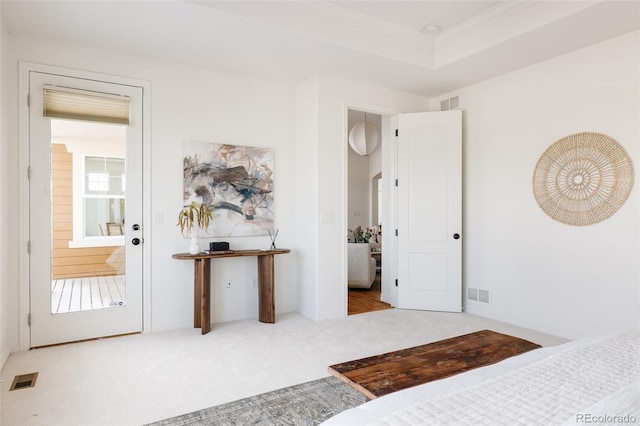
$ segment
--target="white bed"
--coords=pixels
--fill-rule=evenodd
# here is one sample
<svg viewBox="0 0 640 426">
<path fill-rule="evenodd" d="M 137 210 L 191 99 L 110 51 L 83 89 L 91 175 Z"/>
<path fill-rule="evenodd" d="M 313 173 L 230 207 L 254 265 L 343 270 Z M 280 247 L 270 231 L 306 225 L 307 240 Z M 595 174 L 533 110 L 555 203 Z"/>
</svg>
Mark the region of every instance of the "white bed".
<svg viewBox="0 0 640 426">
<path fill-rule="evenodd" d="M 506 360 L 499 363 L 387 395 L 336 415 L 322 424 L 328 426 L 375 425 L 398 426 L 421 425 L 551 425 L 600 424 L 640 424 L 640 331 L 584 339 L 553 347 L 542 348 Z"/>
</svg>

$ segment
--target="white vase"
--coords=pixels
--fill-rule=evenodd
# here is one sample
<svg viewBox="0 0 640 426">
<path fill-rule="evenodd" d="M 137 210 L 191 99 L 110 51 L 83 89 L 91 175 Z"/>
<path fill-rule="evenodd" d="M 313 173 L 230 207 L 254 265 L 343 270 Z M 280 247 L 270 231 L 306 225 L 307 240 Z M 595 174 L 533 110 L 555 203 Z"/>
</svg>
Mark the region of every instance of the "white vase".
<svg viewBox="0 0 640 426">
<path fill-rule="evenodd" d="M 194 226 L 191 230 L 190 234 L 191 236 L 189 248 L 189 253 L 195 255 L 200 253 L 199 236 L 199 228 L 198 226 Z"/>
</svg>

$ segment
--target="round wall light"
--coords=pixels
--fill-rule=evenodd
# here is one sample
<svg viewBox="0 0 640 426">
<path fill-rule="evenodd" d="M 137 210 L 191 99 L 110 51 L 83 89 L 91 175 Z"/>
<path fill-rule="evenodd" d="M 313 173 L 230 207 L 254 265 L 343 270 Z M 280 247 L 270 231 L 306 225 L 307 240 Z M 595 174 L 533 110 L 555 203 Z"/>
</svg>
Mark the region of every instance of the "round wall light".
<svg viewBox="0 0 640 426">
<path fill-rule="evenodd" d="M 354 125 L 349 134 L 349 143 L 352 149 L 361 156 L 367 156 L 373 153 L 380 145 L 380 134 L 378 128 L 372 123 L 365 120 Z"/>
</svg>

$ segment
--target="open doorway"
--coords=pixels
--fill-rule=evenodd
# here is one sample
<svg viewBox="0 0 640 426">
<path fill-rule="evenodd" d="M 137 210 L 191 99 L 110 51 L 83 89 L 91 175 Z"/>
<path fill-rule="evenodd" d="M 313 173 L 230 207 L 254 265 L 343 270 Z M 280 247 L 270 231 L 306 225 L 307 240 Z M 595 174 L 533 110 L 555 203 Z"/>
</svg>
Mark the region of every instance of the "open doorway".
<svg viewBox="0 0 640 426">
<path fill-rule="evenodd" d="M 364 151 L 350 142 L 348 150 L 348 228 L 347 232 L 348 244 L 348 315 L 392 308 L 389 304 L 381 301 L 382 281 L 382 193 L 382 150 L 379 143 L 376 148 Z M 361 123 L 366 123 L 377 131 L 378 143 L 381 135 L 381 126 L 382 116 L 353 109 L 348 110 L 348 132 Z"/>
</svg>

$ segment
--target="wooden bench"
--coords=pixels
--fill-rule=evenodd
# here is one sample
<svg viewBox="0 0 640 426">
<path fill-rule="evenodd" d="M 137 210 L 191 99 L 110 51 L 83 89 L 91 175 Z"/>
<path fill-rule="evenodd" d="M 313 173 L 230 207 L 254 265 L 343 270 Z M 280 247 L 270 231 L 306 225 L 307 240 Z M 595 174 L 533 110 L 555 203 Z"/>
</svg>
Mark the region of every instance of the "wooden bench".
<svg viewBox="0 0 640 426">
<path fill-rule="evenodd" d="M 334 365 L 328 368 L 329 372 L 370 399 L 374 399 L 393 392 L 447 377 L 476 368 L 496 363 L 510 357 L 541 347 L 540 345 L 515 337 L 488 330 L 476 332 L 410 348 Z"/>
</svg>

